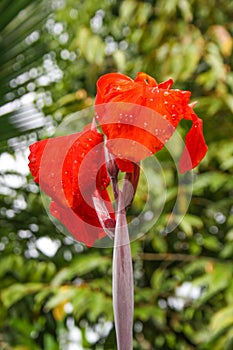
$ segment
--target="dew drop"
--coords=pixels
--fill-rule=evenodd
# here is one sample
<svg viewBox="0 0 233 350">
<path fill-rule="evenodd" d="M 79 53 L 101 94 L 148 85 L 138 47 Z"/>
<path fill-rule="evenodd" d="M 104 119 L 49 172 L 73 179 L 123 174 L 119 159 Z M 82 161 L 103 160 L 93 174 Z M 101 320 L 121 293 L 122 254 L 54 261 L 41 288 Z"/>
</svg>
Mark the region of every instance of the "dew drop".
<svg viewBox="0 0 233 350">
<path fill-rule="evenodd" d="M 163 101 L 165 102 L 163 103 L 167 105 L 168 103 L 168 101 Z"/>
<path fill-rule="evenodd" d="M 166 96 L 170 95 L 170 92 L 166 91 L 164 92 L 164 96 Z"/>
<path fill-rule="evenodd" d="M 148 100 L 152 101 L 155 99 L 151 98 Z"/>
</svg>

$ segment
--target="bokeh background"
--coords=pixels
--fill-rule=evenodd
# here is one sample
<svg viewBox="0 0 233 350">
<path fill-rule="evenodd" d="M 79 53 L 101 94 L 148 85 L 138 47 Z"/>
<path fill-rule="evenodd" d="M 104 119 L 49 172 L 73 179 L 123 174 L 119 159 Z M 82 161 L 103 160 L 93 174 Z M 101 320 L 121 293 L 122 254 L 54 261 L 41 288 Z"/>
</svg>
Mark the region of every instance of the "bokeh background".
<svg viewBox="0 0 233 350">
<path fill-rule="evenodd" d="M 156 156 L 162 166 L 167 186 L 165 207 L 156 225 L 144 236 L 132 244 L 135 285 L 134 350 L 201 350 L 233 350 L 233 99 L 233 2 L 226 0 L 153 0 L 147 1 L 125 0 L 39 0 L 1 0 L 0 5 L 0 244 L 0 350 L 45 350 L 116 349 L 111 296 L 111 249 L 87 249 L 59 232 L 49 219 L 44 209 L 38 187 L 34 184 L 27 167 L 28 145 L 37 140 L 52 136 L 66 116 L 93 105 L 96 89 L 95 83 L 100 75 L 117 70 L 134 78 L 139 70 L 155 77 L 158 83 L 173 76 L 176 88 L 192 90 L 192 101 L 199 100 L 194 110 L 204 120 L 204 133 L 210 150 L 203 162 L 194 172 L 193 197 L 187 215 L 172 233 L 164 233 L 164 225 L 174 205 L 177 193 L 177 173 L 168 152 L 164 150 Z M 141 181 L 136 199 L 129 215 L 134 216 L 140 211 L 144 201 L 144 182 Z M 154 181 L 154 198 L 159 207 L 160 174 L 152 171 L 149 181 Z M 179 130 L 181 134 L 188 130 L 183 123 Z"/>
</svg>

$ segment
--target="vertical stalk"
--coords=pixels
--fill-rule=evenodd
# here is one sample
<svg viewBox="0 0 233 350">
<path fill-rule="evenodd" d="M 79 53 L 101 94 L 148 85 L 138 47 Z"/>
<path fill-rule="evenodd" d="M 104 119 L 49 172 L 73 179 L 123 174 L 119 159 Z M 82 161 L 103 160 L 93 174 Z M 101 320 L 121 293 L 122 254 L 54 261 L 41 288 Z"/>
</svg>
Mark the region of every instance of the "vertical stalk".
<svg viewBox="0 0 233 350">
<path fill-rule="evenodd" d="M 116 223 L 114 243 L 113 262 L 113 304 L 115 325 L 117 341 L 117 350 L 132 350 L 132 333 L 133 321 L 134 299 L 134 294 L 132 261 L 129 236 L 124 205 L 124 195 L 120 190 L 118 193 L 118 208 L 116 218 Z"/>
</svg>

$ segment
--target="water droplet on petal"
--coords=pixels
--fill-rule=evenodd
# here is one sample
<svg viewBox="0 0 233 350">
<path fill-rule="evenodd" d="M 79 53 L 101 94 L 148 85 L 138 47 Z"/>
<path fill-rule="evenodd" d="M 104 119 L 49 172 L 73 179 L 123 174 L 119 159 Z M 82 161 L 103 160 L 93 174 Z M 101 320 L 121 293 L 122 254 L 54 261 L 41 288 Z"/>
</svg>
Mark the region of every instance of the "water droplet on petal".
<svg viewBox="0 0 233 350">
<path fill-rule="evenodd" d="M 166 91 L 164 92 L 164 96 L 166 96 L 170 95 L 170 92 Z"/>
</svg>

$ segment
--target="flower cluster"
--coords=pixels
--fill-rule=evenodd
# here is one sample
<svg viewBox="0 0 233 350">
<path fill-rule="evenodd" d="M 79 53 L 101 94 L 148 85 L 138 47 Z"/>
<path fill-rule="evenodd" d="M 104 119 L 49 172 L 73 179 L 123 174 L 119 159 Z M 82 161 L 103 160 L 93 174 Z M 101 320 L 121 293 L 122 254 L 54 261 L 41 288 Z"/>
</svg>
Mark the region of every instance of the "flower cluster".
<svg viewBox="0 0 233 350">
<path fill-rule="evenodd" d="M 118 73 L 111 73 L 103 76 L 97 81 L 97 93 L 95 105 L 95 122 L 85 128 L 82 132 L 40 141 L 30 146 L 29 166 L 35 182 L 39 183 L 41 188 L 52 200 L 50 206 L 50 213 L 62 222 L 77 240 L 83 242 L 88 246 L 92 246 L 96 240 L 102 238 L 114 228 L 115 220 L 115 214 L 107 190 L 108 185 L 112 182 L 117 181 L 118 170 L 124 172 L 133 186 L 135 193 L 139 174 L 138 165 L 144 158 L 152 155 L 161 150 L 173 134 L 182 119 L 190 120 L 193 124 L 185 139 L 185 146 L 179 162 L 179 169 L 181 173 L 188 171 L 197 166 L 207 152 L 207 148 L 202 131 L 202 120 L 196 115 L 190 102 L 190 92 L 171 89 L 173 82 L 172 78 L 159 84 L 151 76 L 139 72 L 135 80 Z"/>
</svg>

